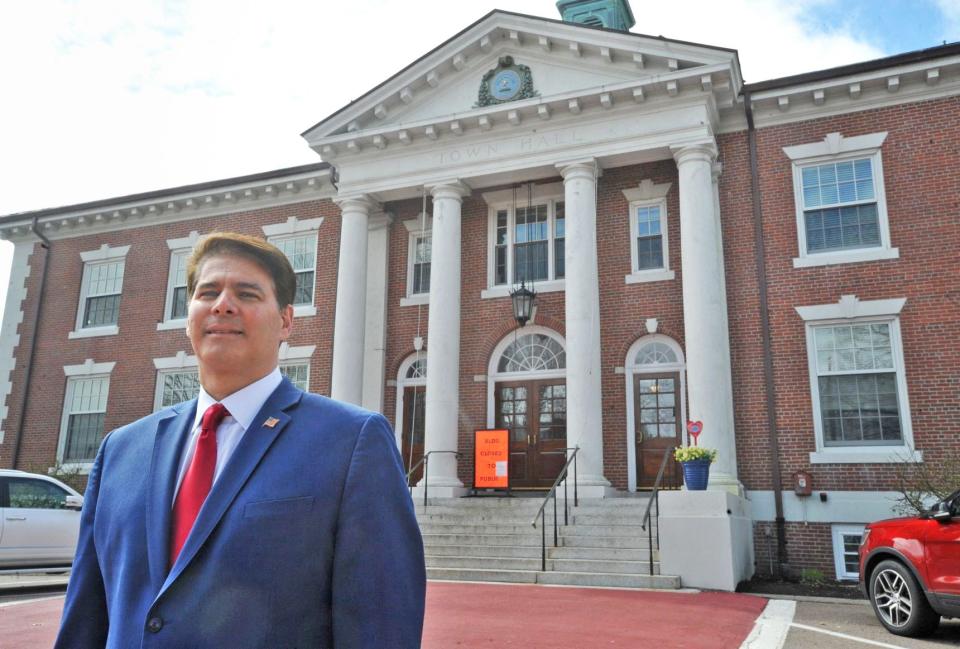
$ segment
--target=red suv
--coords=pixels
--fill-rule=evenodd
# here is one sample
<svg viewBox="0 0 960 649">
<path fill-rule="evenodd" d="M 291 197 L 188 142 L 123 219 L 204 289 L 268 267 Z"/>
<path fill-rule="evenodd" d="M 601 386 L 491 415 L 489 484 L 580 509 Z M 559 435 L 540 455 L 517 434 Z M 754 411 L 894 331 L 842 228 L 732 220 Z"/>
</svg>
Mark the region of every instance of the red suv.
<svg viewBox="0 0 960 649">
<path fill-rule="evenodd" d="M 866 526 L 859 551 L 860 585 L 881 623 L 893 634 L 904 636 L 921 636 L 931 634 L 937 627 L 941 617 L 960 617 L 960 490 L 919 516 L 875 522 Z"/>
</svg>

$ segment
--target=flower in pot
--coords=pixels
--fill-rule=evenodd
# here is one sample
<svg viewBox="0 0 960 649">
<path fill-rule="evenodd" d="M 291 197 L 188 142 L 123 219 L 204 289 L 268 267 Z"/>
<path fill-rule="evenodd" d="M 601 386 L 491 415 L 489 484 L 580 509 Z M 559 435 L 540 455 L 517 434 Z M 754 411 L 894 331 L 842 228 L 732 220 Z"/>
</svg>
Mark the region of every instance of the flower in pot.
<svg viewBox="0 0 960 649">
<path fill-rule="evenodd" d="M 717 450 L 695 446 L 682 446 L 675 448 L 674 457 L 676 461 L 680 462 L 683 470 L 684 480 L 687 490 L 706 490 L 708 481 L 710 464 L 717 458 Z"/>
</svg>

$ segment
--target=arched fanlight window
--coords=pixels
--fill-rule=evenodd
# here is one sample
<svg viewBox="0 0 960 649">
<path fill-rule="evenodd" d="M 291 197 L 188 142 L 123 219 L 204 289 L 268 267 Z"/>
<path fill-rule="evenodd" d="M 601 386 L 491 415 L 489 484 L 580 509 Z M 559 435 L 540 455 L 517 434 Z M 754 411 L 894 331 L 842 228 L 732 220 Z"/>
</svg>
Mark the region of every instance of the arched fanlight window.
<svg viewBox="0 0 960 649">
<path fill-rule="evenodd" d="M 407 370 L 404 378 L 411 379 L 427 378 L 427 358 L 420 358 L 413 362 Z"/>
<path fill-rule="evenodd" d="M 668 345 L 662 342 L 657 341 L 653 341 L 640 348 L 635 357 L 635 365 L 648 365 L 675 364 L 679 362 L 675 351 Z"/>
<path fill-rule="evenodd" d="M 520 336 L 505 349 L 498 362 L 498 372 L 521 372 L 565 369 L 565 351 L 556 340 L 544 334 L 533 333 Z"/>
</svg>

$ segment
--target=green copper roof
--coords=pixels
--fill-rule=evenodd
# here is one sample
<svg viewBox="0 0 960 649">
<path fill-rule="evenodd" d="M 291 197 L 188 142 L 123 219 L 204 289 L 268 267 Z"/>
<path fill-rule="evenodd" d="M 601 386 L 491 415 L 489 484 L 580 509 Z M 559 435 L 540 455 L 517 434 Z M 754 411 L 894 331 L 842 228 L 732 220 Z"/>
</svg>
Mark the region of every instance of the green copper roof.
<svg viewBox="0 0 960 649">
<path fill-rule="evenodd" d="M 636 24 L 628 0 L 558 0 L 556 5 L 564 22 L 601 27 L 623 31 L 628 31 Z"/>
</svg>

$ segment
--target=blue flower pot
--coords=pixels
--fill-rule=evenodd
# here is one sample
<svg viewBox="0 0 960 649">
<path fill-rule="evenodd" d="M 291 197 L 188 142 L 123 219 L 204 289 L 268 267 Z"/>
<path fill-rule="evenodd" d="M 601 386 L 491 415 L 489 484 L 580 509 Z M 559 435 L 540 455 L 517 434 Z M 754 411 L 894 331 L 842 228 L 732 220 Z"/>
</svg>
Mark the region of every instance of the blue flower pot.
<svg viewBox="0 0 960 649">
<path fill-rule="evenodd" d="M 684 480 L 687 490 L 691 491 L 698 490 L 706 490 L 708 482 L 711 461 L 705 459 L 682 462 Z"/>
</svg>

